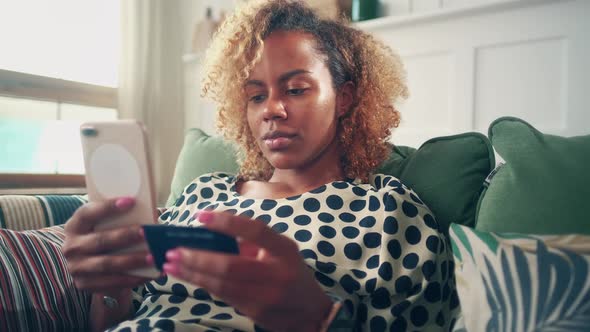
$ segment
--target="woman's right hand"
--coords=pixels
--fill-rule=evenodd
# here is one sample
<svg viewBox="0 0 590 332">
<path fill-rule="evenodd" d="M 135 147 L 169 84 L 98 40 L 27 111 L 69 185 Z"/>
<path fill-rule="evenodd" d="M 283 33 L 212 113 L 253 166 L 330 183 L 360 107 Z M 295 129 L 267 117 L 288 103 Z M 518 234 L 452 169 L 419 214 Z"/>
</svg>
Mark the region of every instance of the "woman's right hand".
<svg viewBox="0 0 590 332">
<path fill-rule="evenodd" d="M 112 294 L 119 294 L 126 289 L 132 288 L 149 280 L 142 277 L 132 276 L 124 273 L 129 270 L 151 266 L 147 259 L 148 253 L 147 249 L 125 254 L 110 254 L 111 252 L 141 243 L 144 239 L 140 225 L 127 226 L 106 230 L 96 231 L 95 226 L 109 217 L 125 213 L 131 209 L 135 202 L 133 198 L 121 198 L 100 202 L 88 203 L 79 208 L 65 225 L 65 241 L 62 247 L 62 251 L 67 261 L 67 266 L 77 288 L 83 290 L 107 295 Z"/>
</svg>

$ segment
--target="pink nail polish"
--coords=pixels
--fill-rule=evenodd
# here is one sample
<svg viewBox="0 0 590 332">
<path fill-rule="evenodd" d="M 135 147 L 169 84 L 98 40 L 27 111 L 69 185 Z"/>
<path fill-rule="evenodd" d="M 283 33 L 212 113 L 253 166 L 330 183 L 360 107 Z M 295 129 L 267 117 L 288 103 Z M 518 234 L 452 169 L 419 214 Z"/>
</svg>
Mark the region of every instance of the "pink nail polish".
<svg viewBox="0 0 590 332">
<path fill-rule="evenodd" d="M 154 260 L 152 255 L 151 254 L 147 254 L 149 255 L 146 255 L 146 262 L 149 264 L 154 264 Z"/>
<path fill-rule="evenodd" d="M 212 212 L 208 211 L 200 211 L 198 215 L 198 219 L 201 223 L 206 224 L 208 224 L 214 221 L 214 219 L 215 215 Z"/>
<path fill-rule="evenodd" d="M 179 269 L 178 265 L 170 263 L 164 263 L 163 266 L 163 271 L 172 276 L 178 275 L 179 271 Z"/>
<path fill-rule="evenodd" d="M 180 253 L 178 250 L 174 249 L 173 249 L 166 252 L 166 259 L 169 261 L 179 261 L 180 259 Z"/>
<path fill-rule="evenodd" d="M 133 206 L 135 202 L 135 199 L 132 197 L 123 197 L 116 200 L 115 205 L 118 209 L 124 210 L 129 208 Z"/>
</svg>

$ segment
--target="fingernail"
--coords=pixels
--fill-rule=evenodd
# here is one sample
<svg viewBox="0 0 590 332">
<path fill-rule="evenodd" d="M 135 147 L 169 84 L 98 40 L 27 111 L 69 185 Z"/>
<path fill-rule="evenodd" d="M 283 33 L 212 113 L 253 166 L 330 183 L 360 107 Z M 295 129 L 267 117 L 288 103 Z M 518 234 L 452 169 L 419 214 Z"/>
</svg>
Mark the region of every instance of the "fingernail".
<svg viewBox="0 0 590 332">
<path fill-rule="evenodd" d="M 169 249 L 166 253 L 166 259 L 169 261 L 179 261 L 180 259 L 180 253 L 178 250 L 174 249 L 170 250 Z"/>
<path fill-rule="evenodd" d="M 197 217 L 200 222 L 204 224 L 208 224 L 214 221 L 214 217 L 215 217 L 214 213 L 204 210 L 197 213 Z"/>
<path fill-rule="evenodd" d="M 134 205 L 135 201 L 135 199 L 131 197 L 123 197 L 116 200 L 115 205 L 118 209 L 124 210 L 129 208 Z"/>
<path fill-rule="evenodd" d="M 146 258 L 146 262 L 149 264 L 154 264 L 154 259 L 152 255 L 151 254 L 147 254 L 145 260 Z"/>
<path fill-rule="evenodd" d="M 169 263 L 164 263 L 163 266 L 163 271 L 170 275 L 174 276 L 179 274 L 179 268 L 177 264 Z"/>
<path fill-rule="evenodd" d="M 144 236 L 144 232 L 143 228 L 139 228 L 139 232 L 138 232 L 141 237 L 143 238 Z"/>
</svg>

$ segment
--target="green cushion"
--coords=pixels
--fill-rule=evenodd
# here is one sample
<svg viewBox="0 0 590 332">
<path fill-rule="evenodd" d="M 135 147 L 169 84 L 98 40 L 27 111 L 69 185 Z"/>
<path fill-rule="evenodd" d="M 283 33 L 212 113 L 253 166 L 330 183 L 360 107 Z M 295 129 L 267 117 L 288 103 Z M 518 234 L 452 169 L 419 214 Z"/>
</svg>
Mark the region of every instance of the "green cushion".
<svg viewBox="0 0 590 332">
<path fill-rule="evenodd" d="M 184 189 L 189 183 L 200 175 L 217 171 L 221 172 L 236 173 L 238 169 L 236 154 L 236 150 L 228 143 L 218 136 L 210 136 L 201 130 L 196 128 L 192 128 L 186 134 L 184 144 L 177 160 L 175 171 L 171 184 L 171 192 L 165 206 L 172 206 Z"/>
<path fill-rule="evenodd" d="M 406 148 L 396 148 L 395 152 L 377 171 L 396 176 L 406 185 L 413 189 L 434 213 L 443 230 L 447 230 L 451 223 L 473 226 L 475 222 L 475 213 L 479 196 L 483 188 L 484 180 L 495 164 L 493 151 L 490 142 L 484 135 L 477 133 L 466 133 L 457 135 L 433 138 L 424 143 L 418 150 L 413 151 Z"/>
<path fill-rule="evenodd" d="M 543 134 L 524 121 L 511 117 L 504 117 L 493 122 L 489 129 L 489 136 L 499 155 L 505 160 L 505 164 L 499 168 L 482 196 L 479 208 L 476 229 L 484 231 L 530 233 L 543 234 L 590 233 L 590 220 L 588 216 L 588 200 L 590 196 L 590 174 L 587 169 L 590 162 L 590 135 L 569 138 Z"/>
<path fill-rule="evenodd" d="M 396 146 L 389 159 L 384 162 L 377 172 L 395 176 L 418 193 L 420 197 L 431 209 L 445 231 L 452 222 L 474 226 L 476 205 L 484 180 L 493 167 L 494 161 L 491 145 L 485 136 L 478 133 L 467 133 L 446 137 L 434 138 L 426 142 L 417 150 L 410 147 Z M 184 146 L 179 156 L 167 206 L 172 205 L 185 187 L 195 178 L 203 174 L 215 171 L 235 173 L 238 167 L 235 161 L 235 151 L 219 137 L 210 137 L 199 129 L 193 129 L 187 133 Z"/>
</svg>

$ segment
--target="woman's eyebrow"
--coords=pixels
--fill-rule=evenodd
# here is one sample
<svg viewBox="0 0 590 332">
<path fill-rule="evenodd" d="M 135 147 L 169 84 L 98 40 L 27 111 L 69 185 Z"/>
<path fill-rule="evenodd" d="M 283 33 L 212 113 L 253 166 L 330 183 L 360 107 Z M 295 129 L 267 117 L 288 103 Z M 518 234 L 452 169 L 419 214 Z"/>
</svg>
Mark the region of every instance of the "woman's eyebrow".
<svg viewBox="0 0 590 332">
<path fill-rule="evenodd" d="M 284 73 L 279 76 L 278 81 L 279 83 L 283 83 L 288 80 L 295 76 L 303 74 L 307 74 L 312 73 L 311 71 L 302 69 L 296 69 L 291 71 Z M 248 80 L 244 85 L 245 87 L 249 85 L 253 85 L 261 87 L 263 87 L 266 85 L 263 81 L 259 80 Z"/>
</svg>

